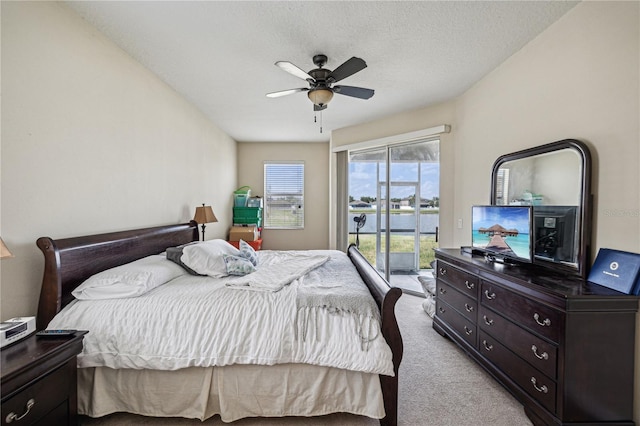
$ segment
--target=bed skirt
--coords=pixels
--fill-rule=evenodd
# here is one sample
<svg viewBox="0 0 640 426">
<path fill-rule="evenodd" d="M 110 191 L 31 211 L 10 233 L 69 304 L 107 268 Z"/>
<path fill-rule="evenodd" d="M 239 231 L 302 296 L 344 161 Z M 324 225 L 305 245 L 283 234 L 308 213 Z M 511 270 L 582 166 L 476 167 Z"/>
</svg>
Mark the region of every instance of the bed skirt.
<svg viewBox="0 0 640 426">
<path fill-rule="evenodd" d="M 385 416 L 380 380 L 377 374 L 355 372 L 341 369 L 302 364 L 280 364 L 271 366 L 249 365 L 235 365 L 205 368 L 193 367 L 174 371 L 119 369 L 103 367 L 78 369 L 78 413 L 92 417 L 99 417 L 118 412 L 126 412 L 154 417 L 180 417 L 204 420 L 218 414 L 225 423 L 248 417 L 316 416 L 340 412 L 349 413 L 379 419 Z"/>
</svg>

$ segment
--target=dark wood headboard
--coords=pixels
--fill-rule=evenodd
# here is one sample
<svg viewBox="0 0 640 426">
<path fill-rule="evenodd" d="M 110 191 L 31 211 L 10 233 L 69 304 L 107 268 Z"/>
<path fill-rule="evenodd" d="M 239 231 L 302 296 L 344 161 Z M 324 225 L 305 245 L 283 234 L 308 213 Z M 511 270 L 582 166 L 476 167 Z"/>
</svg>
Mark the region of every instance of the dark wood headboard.
<svg viewBox="0 0 640 426">
<path fill-rule="evenodd" d="M 37 316 L 37 330 L 44 329 L 57 313 L 73 299 L 71 292 L 85 280 L 96 273 L 151 255 L 163 252 L 166 248 L 183 244 L 199 239 L 197 224 L 193 220 L 190 223 L 155 227 L 62 239 L 54 240 L 48 237 L 42 237 L 37 240 L 37 244 L 45 256 L 45 265 Z"/>
</svg>

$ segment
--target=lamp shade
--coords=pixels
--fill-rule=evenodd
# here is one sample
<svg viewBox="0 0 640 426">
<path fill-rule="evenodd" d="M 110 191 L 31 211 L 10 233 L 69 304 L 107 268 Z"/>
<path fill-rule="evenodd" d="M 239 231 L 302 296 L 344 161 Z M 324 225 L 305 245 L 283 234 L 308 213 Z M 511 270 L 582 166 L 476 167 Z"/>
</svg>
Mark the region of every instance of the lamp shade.
<svg viewBox="0 0 640 426">
<path fill-rule="evenodd" d="M 313 89 L 308 92 L 308 97 L 314 104 L 319 106 L 323 106 L 329 103 L 333 96 L 333 91 L 329 89 L 322 88 L 320 89 Z"/>
<path fill-rule="evenodd" d="M 0 258 L 7 258 L 14 257 L 12 253 L 9 250 L 2 239 L 0 237 Z"/>
<path fill-rule="evenodd" d="M 215 216 L 211 206 L 205 206 L 204 203 L 201 207 L 197 207 L 196 210 L 195 215 L 193 220 L 199 224 L 211 223 L 212 222 L 217 222 L 217 218 Z"/>
</svg>

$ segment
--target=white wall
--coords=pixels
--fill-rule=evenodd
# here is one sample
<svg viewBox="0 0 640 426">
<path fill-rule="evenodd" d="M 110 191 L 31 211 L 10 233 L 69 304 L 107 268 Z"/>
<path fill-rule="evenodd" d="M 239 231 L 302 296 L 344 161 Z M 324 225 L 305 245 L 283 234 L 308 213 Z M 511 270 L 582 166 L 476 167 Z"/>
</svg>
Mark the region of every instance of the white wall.
<svg viewBox="0 0 640 426">
<path fill-rule="evenodd" d="M 58 238 L 190 221 L 199 203 L 211 204 L 219 222 L 207 225 L 207 238 L 224 237 L 231 220 L 232 192 L 236 187 L 236 143 L 183 98 L 62 4 L 50 2 L 2 2 L 2 65 L 1 236 L 16 258 L 1 260 L 1 319 L 36 314 L 44 258 L 34 243 L 39 236 Z"/>
<path fill-rule="evenodd" d="M 470 213 L 472 204 L 489 203 L 491 166 L 499 156 L 538 145 L 567 138 L 581 139 L 590 147 L 594 166 L 592 183 L 594 195 L 593 257 L 601 246 L 640 253 L 640 89 L 640 2 L 594 2 L 581 2 L 559 20 L 457 99 L 446 104 L 398 115 L 380 121 L 332 132 L 332 142 L 335 146 L 388 136 L 390 131 L 402 133 L 437 124 L 450 124 L 453 130 L 441 145 L 441 246 L 455 247 L 470 244 Z M 636 338 L 635 422 L 640 421 L 640 339 Z M 460 217 L 465 225 L 460 229 L 454 226 Z M 450 110 L 452 114 L 438 117 L 442 112 Z"/>
<path fill-rule="evenodd" d="M 249 185 L 252 189 L 252 195 L 264 196 L 264 161 L 304 161 L 305 167 L 304 183 L 305 205 L 304 229 L 294 230 L 265 229 L 262 234 L 263 240 L 263 249 L 278 250 L 325 249 L 329 247 L 329 176 L 329 143 L 251 143 L 243 142 L 238 144 L 238 185 Z"/>
<path fill-rule="evenodd" d="M 587 142 L 593 158 L 594 172 L 592 181 L 595 197 L 593 238 L 594 254 L 598 247 L 609 247 L 640 253 L 640 175 L 638 165 L 640 157 L 639 2 L 585 2 L 580 4 L 462 96 L 456 103 L 456 141 L 455 164 L 472 165 L 478 174 L 466 174 L 455 189 L 455 215 L 468 218 L 471 204 L 486 202 L 489 198 L 489 174 L 492 163 L 500 155 L 557 140 L 573 138 Z M 468 228 L 454 231 L 454 239 L 457 245 L 469 242 Z M 462 165 L 458 170 L 467 171 Z M 620 214 L 611 215 L 614 210 Z"/>
</svg>

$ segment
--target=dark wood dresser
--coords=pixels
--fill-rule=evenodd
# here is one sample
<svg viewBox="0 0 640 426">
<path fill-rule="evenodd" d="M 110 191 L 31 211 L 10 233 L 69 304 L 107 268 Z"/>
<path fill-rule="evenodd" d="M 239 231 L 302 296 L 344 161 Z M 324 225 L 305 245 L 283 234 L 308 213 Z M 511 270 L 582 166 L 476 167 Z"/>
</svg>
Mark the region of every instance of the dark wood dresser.
<svg viewBox="0 0 640 426">
<path fill-rule="evenodd" d="M 460 249 L 437 249 L 436 254 L 437 265 L 436 306 L 433 328 L 454 341 L 518 399 L 523 403 L 526 414 L 535 425 L 570 425 L 582 424 L 633 425 L 633 407 L 636 313 L 638 309 L 638 297 L 627 295 L 584 281 L 528 264 L 512 266 L 485 261 L 483 256 L 461 253 Z"/>
<path fill-rule="evenodd" d="M 83 336 L 87 332 L 76 332 L 73 336 L 49 338 L 39 338 L 34 335 L 3 349 L 1 353 L 1 394 L 2 424 L 23 425 L 77 425 L 77 373 L 76 356 L 82 349 Z"/>
</svg>

